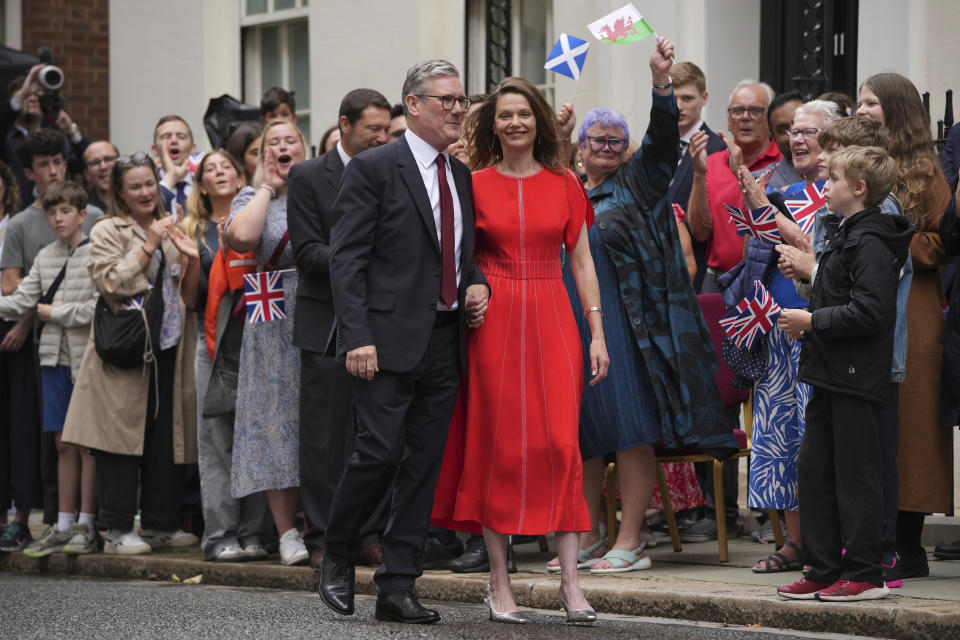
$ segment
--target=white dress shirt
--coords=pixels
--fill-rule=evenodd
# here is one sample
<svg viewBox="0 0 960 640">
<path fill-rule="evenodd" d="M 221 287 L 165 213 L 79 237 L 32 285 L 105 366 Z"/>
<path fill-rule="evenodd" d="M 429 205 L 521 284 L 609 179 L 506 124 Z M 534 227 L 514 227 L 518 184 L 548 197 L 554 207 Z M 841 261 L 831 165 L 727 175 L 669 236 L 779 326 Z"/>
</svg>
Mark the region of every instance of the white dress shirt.
<svg viewBox="0 0 960 640">
<path fill-rule="evenodd" d="M 335 148 L 345 168 L 349 162 L 351 158 L 345 151 L 342 146 L 342 141 L 338 141 Z"/>
<path fill-rule="evenodd" d="M 409 127 L 404 135 L 419 168 L 431 206 L 439 243 L 442 248 L 441 223 L 440 192 L 436 160 L 439 153 L 436 149 L 416 135 Z M 444 150 L 446 178 L 452 197 L 454 213 L 455 258 L 457 284 L 459 289 L 461 275 L 461 242 L 463 229 L 461 205 L 455 183 L 449 154 Z M 458 308 L 456 302 L 448 308 L 442 302 L 438 300 L 438 310 L 453 310 Z"/>
</svg>

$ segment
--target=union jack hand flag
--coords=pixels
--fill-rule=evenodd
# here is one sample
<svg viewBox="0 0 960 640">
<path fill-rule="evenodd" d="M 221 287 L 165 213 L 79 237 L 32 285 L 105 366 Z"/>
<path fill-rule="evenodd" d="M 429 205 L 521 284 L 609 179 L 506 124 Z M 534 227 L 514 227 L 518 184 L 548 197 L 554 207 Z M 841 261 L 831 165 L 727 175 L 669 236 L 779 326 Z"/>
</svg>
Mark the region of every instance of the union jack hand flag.
<svg viewBox="0 0 960 640">
<path fill-rule="evenodd" d="M 282 275 L 280 271 L 271 271 L 244 274 L 244 294 L 247 312 L 247 322 L 264 322 L 286 318 Z"/>
<path fill-rule="evenodd" d="M 726 314 L 719 322 L 726 333 L 734 342 L 738 348 L 752 349 L 760 337 L 770 331 L 781 313 L 781 309 L 767 290 L 760 281 L 756 279 L 754 291 L 746 297 Z"/>
<path fill-rule="evenodd" d="M 819 180 L 807 186 L 793 197 L 785 200 L 785 204 L 804 234 L 810 233 L 816 219 L 815 213 L 827 205 L 823 191 L 826 180 Z"/>
<path fill-rule="evenodd" d="M 777 209 L 771 205 L 751 210 L 746 214 L 740 209 L 727 203 L 723 203 L 729 214 L 732 222 L 736 225 L 738 233 L 746 232 L 760 239 L 775 243 L 780 243 L 780 237 L 776 222 Z"/>
</svg>

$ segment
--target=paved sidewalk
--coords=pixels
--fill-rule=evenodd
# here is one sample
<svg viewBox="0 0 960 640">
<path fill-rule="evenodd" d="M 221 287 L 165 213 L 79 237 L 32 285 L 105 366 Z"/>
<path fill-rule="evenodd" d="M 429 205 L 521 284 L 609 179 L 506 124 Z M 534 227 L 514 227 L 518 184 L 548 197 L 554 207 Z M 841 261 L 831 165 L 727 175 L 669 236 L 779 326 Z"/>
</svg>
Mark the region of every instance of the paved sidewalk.
<svg viewBox="0 0 960 640">
<path fill-rule="evenodd" d="M 663 617 L 905 639 L 960 638 L 960 562 L 945 562 L 931 559 L 929 578 L 910 580 L 885 600 L 859 603 L 826 603 L 789 601 L 776 596 L 775 587 L 797 579 L 799 572 L 758 576 L 749 570 L 756 560 L 773 551 L 773 545 L 761 545 L 744 538 L 730 540 L 730 562 L 722 565 L 717 560 L 716 542 L 685 544 L 682 552 L 674 554 L 666 538 L 661 538 L 658 547 L 648 551 L 654 562 L 651 570 L 601 577 L 582 572 L 582 585 L 593 607 L 605 613 Z M 203 574 L 202 583 L 300 590 L 315 590 L 318 577 L 307 567 L 282 567 L 276 559 L 250 563 L 204 563 L 197 546 L 183 551 L 167 551 L 141 556 L 125 557 L 100 554 L 71 559 L 59 553 L 43 560 L 28 559 L 20 554 L 0 555 L 0 570 L 29 573 L 57 573 L 125 579 L 171 580 L 174 574 L 181 580 Z M 543 567 L 553 554 L 540 552 L 535 543 L 515 546 L 520 571 L 512 579 L 518 603 L 523 607 L 558 608 L 559 576 L 548 574 Z M 456 574 L 446 571 L 427 571 L 417 584 L 421 597 L 453 601 L 480 602 L 485 589 L 486 574 Z M 357 568 L 357 586 L 360 593 L 374 593 L 371 568 Z"/>
</svg>

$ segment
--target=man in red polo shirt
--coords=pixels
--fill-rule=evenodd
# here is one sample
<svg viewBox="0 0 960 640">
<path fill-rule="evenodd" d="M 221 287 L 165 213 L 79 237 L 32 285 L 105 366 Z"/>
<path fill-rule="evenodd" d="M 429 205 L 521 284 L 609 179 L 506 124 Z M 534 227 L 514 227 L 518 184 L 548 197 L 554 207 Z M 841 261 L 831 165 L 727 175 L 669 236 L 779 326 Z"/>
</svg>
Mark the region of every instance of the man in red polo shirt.
<svg viewBox="0 0 960 640">
<path fill-rule="evenodd" d="M 732 140 L 722 132 L 718 133 L 727 145 L 727 149 L 706 156 L 706 136 L 699 132 L 691 138 L 690 152 L 694 162 L 694 179 L 688 207 L 688 217 L 691 233 L 697 241 L 707 242 L 707 271 L 700 293 L 717 292 L 716 278 L 739 263 L 743 256 L 744 238 L 737 234 L 723 203 L 740 207 L 743 203 L 743 195 L 739 190 L 736 172 L 742 164 L 752 171 L 758 171 L 782 159 L 782 155 L 772 138 L 766 115 L 774 91 L 768 85 L 748 80 L 737 83 L 728 103 L 728 128 L 732 135 Z"/>
</svg>

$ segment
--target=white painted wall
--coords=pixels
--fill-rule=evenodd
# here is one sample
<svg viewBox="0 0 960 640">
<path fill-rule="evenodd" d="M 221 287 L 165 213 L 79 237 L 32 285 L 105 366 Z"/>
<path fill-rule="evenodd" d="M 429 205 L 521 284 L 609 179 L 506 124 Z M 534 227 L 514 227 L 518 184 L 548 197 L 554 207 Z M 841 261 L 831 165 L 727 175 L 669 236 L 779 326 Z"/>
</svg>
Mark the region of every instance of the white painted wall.
<svg viewBox="0 0 960 640">
<path fill-rule="evenodd" d="M 956 61 L 960 59 L 960 3 L 953 0 L 859 0 L 858 63 L 857 76 L 858 84 L 874 73 L 893 71 L 906 75 L 917 85 L 919 92 L 930 91 L 931 119 L 935 136 L 937 119 L 943 119 L 946 88 L 956 92 L 953 117 L 957 118 L 960 96 L 960 76 L 957 72 Z"/>
<path fill-rule="evenodd" d="M 311 126 L 313 138 L 309 144 L 317 144 L 322 133 L 336 122 L 341 99 L 350 90 L 363 87 L 379 90 L 393 104 L 399 103 L 406 70 L 418 61 L 433 58 L 443 58 L 455 64 L 464 73 L 464 3 L 447 0 L 350 0 L 348 12 L 340 2 L 327 1 L 310 3 Z"/>
<path fill-rule="evenodd" d="M 202 122 L 208 99 L 226 93 L 239 97 L 240 81 L 240 48 L 239 5 L 236 0 L 166 0 L 159 2 L 148 0 L 110 0 L 110 121 L 111 139 L 123 153 L 150 149 L 154 124 L 162 115 L 179 114 L 190 124 L 199 148 L 209 148 Z"/>
<path fill-rule="evenodd" d="M 194 130 L 201 148 L 208 147 L 201 123 L 208 98 L 227 93 L 241 97 L 240 0 L 164 0 L 112 0 L 110 4 L 111 30 L 111 135 L 123 152 L 148 148 L 154 121 L 165 113 L 183 114 Z M 352 0 L 347 4 L 334 0 L 316 0 L 309 5 L 312 127 L 315 139 L 335 120 L 341 98 L 349 90 L 364 86 L 379 90 L 396 104 L 406 69 L 416 61 L 432 57 L 445 57 L 463 70 L 465 63 L 465 0 Z M 960 60 L 960 3 L 955 0 L 860 0 L 858 80 L 882 70 L 896 70 L 912 78 L 921 90 L 930 90 L 933 121 L 943 116 L 943 90 L 960 87 L 953 60 Z M 715 128 L 724 128 L 726 100 L 733 85 L 742 78 L 759 76 L 760 0 L 675 0 L 675 2 L 636 2 L 655 31 L 677 43 L 677 60 L 692 60 L 705 71 L 710 96 L 705 119 Z M 650 101 L 648 57 L 653 40 L 625 46 L 608 45 L 591 39 L 585 24 L 623 5 L 624 0 L 554 0 L 552 40 L 564 31 L 592 40 L 582 79 L 574 92 L 574 82 L 558 75 L 556 95 L 560 102 L 572 96 L 579 116 L 597 105 L 622 110 L 634 131 L 641 132 L 647 123 Z M 8 10 L 19 2 L 9 0 Z"/>
<path fill-rule="evenodd" d="M 635 2 L 655 32 L 674 41 L 678 61 L 691 60 L 705 72 L 709 96 L 704 118 L 715 129 L 725 127 L 727 98 L 735 83 L 745 77 L 756 78 L 759 73 L 759 40 L 757 36 L 732 38 L 731 33 L 759 34 L 759 0 L 677 0 L 671 3 Z M 650 74 L 648 62 L 654 43 L 652 38 L 631 45 L 617 46 L 595 41 L 586 29 L 587 24 L 623 5 L 623 0 L 554 0 L 554 41 L 562 31 L 588 38 L 591 43 L 581 81 L 575 92 L 575 110 L 581 116 L 594 107 L 610 107 L 622 112 L 628 121 L 634 137 L 640 137 L 648 121 L 651 101 Z M 575 83 L 561 76 L 557 80 L 557 95 L 560 100 L 567 100 Z"/>
</svg>

